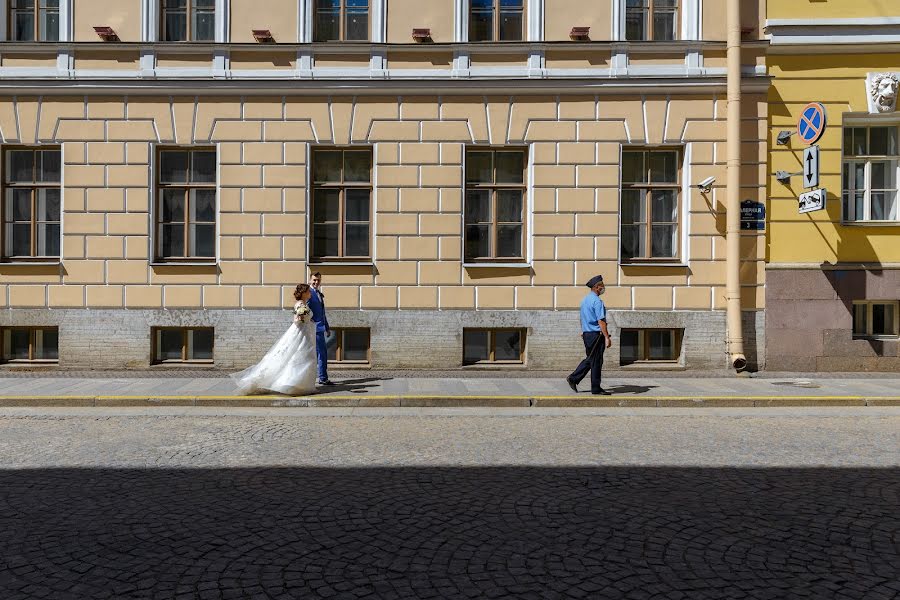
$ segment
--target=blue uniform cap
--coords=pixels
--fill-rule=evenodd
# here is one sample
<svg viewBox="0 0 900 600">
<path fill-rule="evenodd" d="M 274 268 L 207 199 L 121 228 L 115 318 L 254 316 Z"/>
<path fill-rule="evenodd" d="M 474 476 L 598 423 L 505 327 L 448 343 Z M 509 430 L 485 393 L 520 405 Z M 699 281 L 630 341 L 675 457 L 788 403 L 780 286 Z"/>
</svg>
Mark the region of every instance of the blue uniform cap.
<svg viewBox="0 0 900 600">
<path fill-rule="evenodd" d="M 592 277 L 585 285 L 590 288 L 592 288 L 599 283 L 603 282 L 603 279 L 601 275 L 597 275 L 597 276 Z"/>
</svg>

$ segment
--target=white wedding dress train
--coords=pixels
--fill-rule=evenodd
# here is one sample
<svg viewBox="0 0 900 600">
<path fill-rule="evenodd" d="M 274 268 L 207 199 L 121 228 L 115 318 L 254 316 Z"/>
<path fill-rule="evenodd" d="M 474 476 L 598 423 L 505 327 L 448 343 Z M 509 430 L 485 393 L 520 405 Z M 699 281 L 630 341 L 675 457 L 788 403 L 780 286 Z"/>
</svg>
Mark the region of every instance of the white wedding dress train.
<svg viewBox="0 0 900 600">
<path fill-rule="evenodd" d="M 231 376 L 236 382 L 241 393 L 245 395 L 272 392 L 295 396 L 314 393 L 316 388 L 317 363 L 315 338 L 316 334 L 315 323 L 308 316 L 306 323 L 295 321 L 257 364 Z"/>
</svg>

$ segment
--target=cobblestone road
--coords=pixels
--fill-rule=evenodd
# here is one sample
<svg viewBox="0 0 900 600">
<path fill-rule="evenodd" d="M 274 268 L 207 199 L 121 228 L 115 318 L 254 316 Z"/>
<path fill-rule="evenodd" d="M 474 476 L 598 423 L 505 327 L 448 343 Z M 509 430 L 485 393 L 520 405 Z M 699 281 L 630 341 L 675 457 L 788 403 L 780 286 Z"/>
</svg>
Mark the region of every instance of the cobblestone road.
<svg viewBox="0 0 900 600">
<path fill-rule="evenodd" d="M 216 599 L 399 598 L 872 599 L 900 598 L 900 412 L 896 409 L 666 412 L 651 409 L 632 413 L 593 411 L 571 416 L 527 416 L 515 411 L 423 412 L 417 417 L 377 410 L 367 417 L 293 411 L 247 410 L 226 415 L 208 410 L 4 410 L 0 416 L 0 599 Z"/>
</svg>

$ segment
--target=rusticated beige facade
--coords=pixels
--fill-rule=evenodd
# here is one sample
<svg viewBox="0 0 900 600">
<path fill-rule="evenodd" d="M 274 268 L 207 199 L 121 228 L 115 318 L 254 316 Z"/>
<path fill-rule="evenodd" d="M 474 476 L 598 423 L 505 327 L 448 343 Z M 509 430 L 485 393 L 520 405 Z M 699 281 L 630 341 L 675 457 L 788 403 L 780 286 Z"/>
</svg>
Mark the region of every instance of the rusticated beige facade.
<svg viewBox="0 0 900 600">
<path fill-rule="evenodd" d="M 614 4 L 602 2 L 582 20 L 583 3 L 547 4 L 541 35 L 558 43 L 471 44 L 454 40 L 457 9 L 451 0 L 430 4 L 392 0 L 383 7 L 384 44 L 302 43 L 304 5 L 288 0 L 272 1 L 263 13 L 256 2 L 233 0 L 223 42 L 198 44 L 150 43 L 140 49 L 128 44 L 95 42 L 95 18 L 83 16 L 92 3 L 75 0 L 73 35 L 77 43 L 66 50 L 73 80 L 91 78 L 86 87 L 30 80 L 27 88 L 0 90 L 0 132 L 4 146 L 62 149 L 62 245 L 58 261 L 0 262 L 0 327 L 52 325 L 60 329 L 60 366 L 140 366 L 153 362 L 149 330 L 160 325 L 214 326 L 219 342 L 241 336 L 237 328 L 259 320 L 275 331 L 283 327 L 294 286 L 314 270 L 323 273 L 332 327 L 367 327 L 371 333 L 371 366 L 459 366 L 466 313 L 481 327 L 523 328 L 530 335 L 521 359 L 532 368 L 564 368 L 580 355 L 576 308 L 586 292 L 583 282 L 602 272 L 614 329 L 679 329 L 683 337 L 675 367 L 724 368 L 725 110 L 723 69 L 702 66 L 704 52 L 714 61 L 725 51 L 719 37 L 667 44 L 618 46 L 610 42 Z M 346 264 L 310 260 L 310 153 L 329 146 L 372 149 L 371 258 Z M 516 263 L 469 264 L 463 260 L 466 149 L 521 148 L 527 152 L 524 257 Z M 206 147 L 217 153 L 215 259 L 178 264 L 155 261 L 158 149 Z M 621 156 L 623 149 L 670 149 L 678 151 L 678 259 L 631 265 L 622 259 Z M 766 112 L 765 86 L 756 82 L 763 50 L 750 39 L 745 61 L 749 83 L 744 100 L 742 143 L 742 198 L 764 201 Z M 91 314 L 135 310 L 133 343 L 140 351 L 97 358 L 65 351 L 66 326 L 89 336 Z M 743 299 L 753 363 L 763 362 L 753 349 L 764 306 L 763 238 L 754 231 L 743 236 Z M 0 48 L 1 67 L 59 68 L 58 54 L 30 44 L 13 53 L 11 41 Z M 122 42 L 141 40 L 140 1 L 128 0 L 105 12 Z M 426 335 L 454 348 L 428 356 L 418 341 L 389 351 L 398 327 L 414 338 L 423 319 L 436 327 Z M 230 368 L 253 362 L 271 339 L 250 339 L 244 355 L 217 346 L 215 365 Z M 591 42 L 565 42 L 572 25 L 591 26 Z M 433 44 L 411 44 L 410 30 L 430 26 Z M 275 44 L 254 44 L 250 29 L 270 29 Z M 715 10 L 694 17 L 715 32 Z M 712 176 L 717 181 L 703 194 L 695 184 Z M 0 84 L 10 84 L 15 72 L 0 70 Z M 96 340 L 79 348 L 104 345 L 100 332 Z"/>
</svg>

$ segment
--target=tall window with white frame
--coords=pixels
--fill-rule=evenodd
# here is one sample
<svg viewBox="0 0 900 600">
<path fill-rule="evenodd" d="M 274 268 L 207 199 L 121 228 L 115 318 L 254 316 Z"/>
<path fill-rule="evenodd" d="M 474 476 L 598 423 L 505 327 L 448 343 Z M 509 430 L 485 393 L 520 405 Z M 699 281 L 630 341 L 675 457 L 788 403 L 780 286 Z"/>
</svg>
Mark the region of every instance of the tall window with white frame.
<svg viewBox="0 0 900 600">
<path fill-rule="evenodd" d="M 342 148 L 314 149 L 312 156 L 312 224 L 311 257 L 314 261 L 349 261 L 368 260 L 371 256 L 372 153 L 370 149 Z"/>
<path fill-rule="evenodd" d="M 469 42 L 500 41 L 522 41 L 524 37 L 525 13 L 525 0 L 470 0 L 469 27 Z"/>
<path fill-rule="evenodd" d="M 898 165 L 900 165 L 900 148 L 898 148 L 898 126 L 880 126 L 878 127 L 845 127 L 843 131 L 843 152 L 844 156 L 842 193 L 843 205 L 843 218 L 845 222 L 882 221 L 898 221 Z"/>
<path fill-rule="evenodd" d="M 630 149 L 622 151 L 621 241 L 621 258 L 623 262 L 668 261 L 679 258 L 680 250 L 679 203 L 680 176 L 679 161 L 680 151 L 667 149 Z"/>
<path fill-rule="evenodd" d="M 629 41 L 672 41 L 677 39 L 678 21 L 678 0 L 625 0 L 625 39 Z"/>
<path fill-rule="evenodd" d="M 3 241 L 3 260 L 8 262 L 58 260 L 60 255 L 61 229 L 61 151 L 57 148 L 48 149 L 38 148 L 6 148 L 4 154 L 3 201 L 2 205 Z"/>
<path fill-rule="evenodd" d="M 368 41 L 370 37 L 369 0 L 315 0 L 314 41 L 318 42 L 337 41 Z"/>
<path fill-rule="evenodd" d="M 215 259 L 216 243 L 216 153 L 214 149 L 163 148 L 159 150 L 157 163 L 156 260 L 160 262 L 211 262 Z"/>
<path fill-rule="evenodd" d="M 60 41 L 60 13 L 59 0 L 8 0 L 8 39 L 12 41 Z"/>
<path fill-rule="evenodd" d="M 167 42 L 192 41 L 215 41 L 215 0 L 160 0 L 161 18 L 161 40 Z"/>
<path fill-rule="evenodd" d="M 512 148 L 494 149 L 470 148 L 466 150 L 464 226 L 464 260 L 469 263 L 507 261 L 519 262 L 525 260 L 526 212 L 526 182 L 525 175 L 527 156 L 525 149 Z"/>
</svg>

